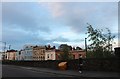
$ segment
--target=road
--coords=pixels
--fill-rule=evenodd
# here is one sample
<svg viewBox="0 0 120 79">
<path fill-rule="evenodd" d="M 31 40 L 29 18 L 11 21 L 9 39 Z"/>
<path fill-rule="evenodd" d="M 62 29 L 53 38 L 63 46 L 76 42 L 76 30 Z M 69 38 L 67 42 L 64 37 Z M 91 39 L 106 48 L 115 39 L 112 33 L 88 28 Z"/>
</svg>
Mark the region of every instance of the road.
<svg viewBox="0 0 120 79">
<path fill-rule="evenodd" d="M 35 71 L 28 69 L 24 67 L 17 66 L 9 65 L 3 65 L 2 68 L 2 77 L 73 77 L 71 76 L 59 74 L 50 73 L 46 72 Z"/>
<path fill-rule="evenodd" d="M 104 79 L 108 78 L 111 79 L 109 78 L 114 79 L 112 78 L 117 79 L 119 79 L 120 77 L 119 78 L 119 73 L 115 72 L 102 72 L 98 71 L 100 72 L 94 71 L 83 71 L 83 73 L 81 74 L 77 71 L 67 70 L 65 71 L 53 70 L 46 68 L 41 68 L 25 67 L 20 66 L 8 65 L 2 65 L 2 75 L 3 79 L 60 79 L 58 78 L 63 79 Z"/>
</svg>

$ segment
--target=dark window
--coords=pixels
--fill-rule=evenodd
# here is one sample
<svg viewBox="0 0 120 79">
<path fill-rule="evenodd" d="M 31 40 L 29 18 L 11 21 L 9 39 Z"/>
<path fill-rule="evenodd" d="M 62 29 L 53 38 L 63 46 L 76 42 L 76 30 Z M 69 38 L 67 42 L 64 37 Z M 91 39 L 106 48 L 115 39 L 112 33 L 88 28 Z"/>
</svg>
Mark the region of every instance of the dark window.
<svg viewBox="0 0 120 79">
<path fill-rule="evenodd" d="M 19 56 L 21 54 L 20 50 L 19 52 Z"/>
<path fill-rule="evenodd" d="M 79 54 L 79 59 L 81 56 L 81 54 Z"/>
<path fill-rule="evenodd" d="M 48 57 L 49 59 L 49 54 L 47 55 Z"/>
</svg>

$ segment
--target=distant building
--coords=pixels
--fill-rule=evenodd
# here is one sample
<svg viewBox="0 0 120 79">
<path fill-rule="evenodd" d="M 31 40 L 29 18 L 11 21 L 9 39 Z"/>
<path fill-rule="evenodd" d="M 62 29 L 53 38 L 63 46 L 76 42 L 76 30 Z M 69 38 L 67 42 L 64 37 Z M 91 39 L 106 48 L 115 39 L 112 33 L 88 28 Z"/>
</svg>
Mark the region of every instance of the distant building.
<svg viewBox="0 0 120 79">
<path fill-rule="evenodd" d="M 56 59 L 55 50 L 56 49 L 47 49 L 45 52 L 45 60 L 55 60 Z"/>
<path fill-rule="evenodd" d="M 6 60 L 16 60 L 16 54 L 17 50 L 12 50 L 14 49 L 11 50 L 7 50 L 6 53 Z"/>
<path fill-rule="evenodd" d="M 80 56 L 82 56 L 82 58 L 86 58 L 86 52 L 82 50 L 73 50 L 71 51 L 70 51 L 72 55 L 73 59 L 79 59 Z"/>
<path fill-rule="evenodd" d="M 19 50 L 21 51 L 17 51 L 16 54 L 16 60 L 25 60 L 25 56 L 24 55 L 25 51 L 23 50 Z"/>
<path fill-rule="evenodd" d="M 55 53 L 56 60 L 60 60 L 60 54 L 63 53 L 61 50 L 57 49 L 56 48 Z"/>
<path fill-rule="evenodd" d="M 45 60 L 45 46 L 34 46 L 33 49 L 33 60 Z"/>
<path fill-rule="evenodd" d="M 17 51 L 15 55 L 16 55 L 15 59 L 18 60 L 35 60 L 33 61 L 37 60 L 35 61 L 48 60 L 60 60 L 60 54 L 64 53 L 62 50 L 66 44 L 65 45 L 61 45 L 59 49 L 55 49 L 57 48 L 55 46 L 51 47 L 50 45 L 46 46 L 36 46 L 38 45 L 34 46 L 29 46 L 31 45 L 27 46 L 23 46 L 25 47 L 21 50 L 19 51 Z M 70 49 L 69 54 L 70 52 L 73 57 L 73 59 L 78 59 L 81 55 L 84 59 L 86 57 L 86 53 L 79 47 L 75 48 L 77 49 L 74 48 L 74 51 L 71 46 L 66 46 Z M 8 57 L 8 55 L 6 56 Z M 8 59 L 10 58 L 6 58 Z"/>
<path fill-rule="evenodd" d="M 21 60 L 33 60 L 33 46 L 28 46 L 24 47 L 24 49 L 20 52 L 18 53 L 22 54 L 20 56 Z"/>
<path fill-rule="evenodd" d="M 79 59 L 80 56 L 82 56 L 82 58 L 86 58 L 86 52 L 82 50 L 71 50 L 69 51 L 72 56 L 72 59 Z M 55 49 L 56 59 L 56 60 L 60 60 L 60 54 L 65 53 L 63 52 L 62 51 L 57 49 L 56 51 Z"/>
<path fill-rule="evenodd" d="M 21 50 L 16 53 L 16 60 L 45 60 L 45 46 L 32 46 L 28 45 L 30 46 L 24 46 L 24 49 Z"/>
</svg>

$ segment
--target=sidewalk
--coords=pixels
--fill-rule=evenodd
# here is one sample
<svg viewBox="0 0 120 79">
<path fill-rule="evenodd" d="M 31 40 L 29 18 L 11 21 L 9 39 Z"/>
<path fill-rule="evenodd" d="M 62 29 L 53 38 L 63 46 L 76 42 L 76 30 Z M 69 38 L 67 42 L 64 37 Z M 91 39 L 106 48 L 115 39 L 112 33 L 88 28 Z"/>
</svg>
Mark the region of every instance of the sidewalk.
<svg viewBox="0 0 120 79">
<path fill-rule="evenodd" d="M 28 67 L 23 67 L 21 68 L 29 69 L 35 71 L 48 73 L 57 74 L 65 75 L 79 77 L 120 77 L 119 74 L 120 73 L 114 72 L 110 72 L 96 71 L 83 71 L 83 72 L 81 75 L 78 71 L 74 70 L 63 70 L 65 71 L 59 70 L 55 70 L 47 68 L 42 68 Z"/>
</svg>

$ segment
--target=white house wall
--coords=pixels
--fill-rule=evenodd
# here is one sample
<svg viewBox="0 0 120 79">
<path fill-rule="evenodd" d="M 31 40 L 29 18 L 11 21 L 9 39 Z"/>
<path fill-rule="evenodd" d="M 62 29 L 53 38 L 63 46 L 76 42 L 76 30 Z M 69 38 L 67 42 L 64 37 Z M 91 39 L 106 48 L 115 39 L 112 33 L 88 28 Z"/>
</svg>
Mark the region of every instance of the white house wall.
<svg viewBox="0 0 120 79">
<path fill-rule="evenodd" d="M 33 54 L 32 56 L 32 51 L 28 50 L 25 50 L 24 55 L 24 60 L 33 60 L 32 58 Z"/>
<path fill-rule="evenodd" d="M 54 51 L 48 50 L 45 52 L 45 60 L 55 60 L 56 56 L 55 58 L 55 51 L 53 50 Z M 49 59 L 48 57 L 49 55 Z"/>
</svg>

